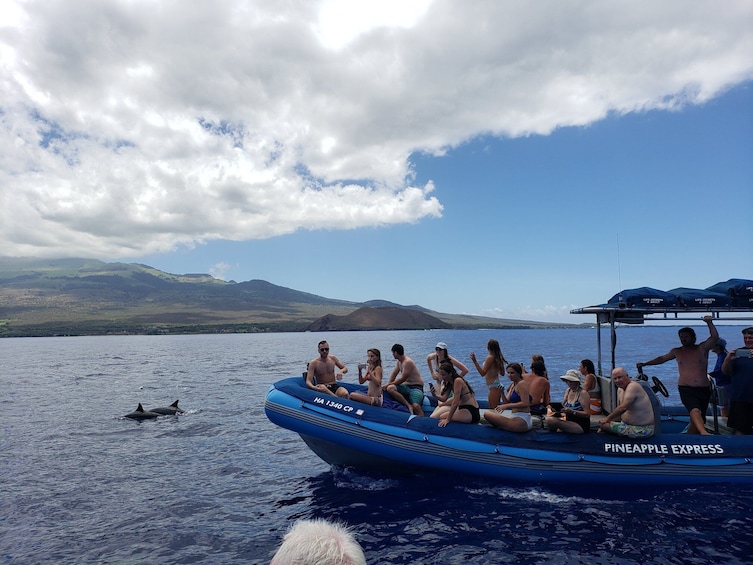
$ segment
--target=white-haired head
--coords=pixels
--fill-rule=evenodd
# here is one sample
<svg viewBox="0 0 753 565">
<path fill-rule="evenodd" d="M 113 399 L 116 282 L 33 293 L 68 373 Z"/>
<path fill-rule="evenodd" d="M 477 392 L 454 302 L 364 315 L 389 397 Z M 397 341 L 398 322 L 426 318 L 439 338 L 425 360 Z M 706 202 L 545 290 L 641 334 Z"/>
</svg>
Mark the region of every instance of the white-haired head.
<svg viewBox="0 0 753 565">
<path fill-rule="evenodd" d="M 365 557 L 362 549 L 346 525 L 321 519 L 312 520 L 298 520 L 284 537 L 281 545 L 272 559 L 270 565 L 366 565 Z"/>
</svg>

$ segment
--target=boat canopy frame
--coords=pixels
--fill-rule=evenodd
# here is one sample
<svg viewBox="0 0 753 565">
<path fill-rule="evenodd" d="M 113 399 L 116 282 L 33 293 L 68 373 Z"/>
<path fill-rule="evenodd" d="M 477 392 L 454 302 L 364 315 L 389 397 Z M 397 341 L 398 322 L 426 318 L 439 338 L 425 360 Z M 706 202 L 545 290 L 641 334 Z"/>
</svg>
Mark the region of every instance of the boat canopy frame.
<svg viewBox="0 0 753 565">
<path fill-rule="evenodd" d="M 604 375 L 602 368 L 602 339 L 601 334 L 602 326 L 608 325 L 610 330 L 611 372 L 616 366 L 615 357 L 616 341 L 616 328 L 618 324 L 639 325 L 648 322 L 689 321 L 699 322 L 699 316 L 710 315 L 716 320 L 739 321 L 753 320 L 753 307 L 734 307 L 673 306 L 659 307 L 631 307 L 620 301 L 620 303 L 578 308 L 570 311 L 571 314 L 591 314 L 596 316 L 598 371 L 600 375 Z"/>
</svg>

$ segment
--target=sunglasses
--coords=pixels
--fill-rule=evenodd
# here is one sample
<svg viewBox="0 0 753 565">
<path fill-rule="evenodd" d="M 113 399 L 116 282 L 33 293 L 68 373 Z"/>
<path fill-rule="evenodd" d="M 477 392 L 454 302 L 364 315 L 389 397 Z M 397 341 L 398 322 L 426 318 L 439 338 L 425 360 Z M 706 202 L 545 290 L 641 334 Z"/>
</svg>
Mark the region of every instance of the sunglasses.
<svg viewBox="0 0 753 565">
<path fill-rule="evenodd" d="M 319 350 L 320 352 L 329 351 L 329 348 L 320 348 Z"/>
</svg>

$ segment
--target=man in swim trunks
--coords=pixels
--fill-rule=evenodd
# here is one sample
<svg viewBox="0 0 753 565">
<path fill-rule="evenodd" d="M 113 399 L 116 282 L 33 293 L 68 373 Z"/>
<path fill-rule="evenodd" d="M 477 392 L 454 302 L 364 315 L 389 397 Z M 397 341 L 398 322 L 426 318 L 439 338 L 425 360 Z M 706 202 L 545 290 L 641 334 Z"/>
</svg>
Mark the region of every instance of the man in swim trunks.
<svg viewBox="0 0 753 565">
<path fill-rule="evenodd" d="M 717 342 L 719 338 L 718 330 L 714 327 L 712 315 L 702 317 L 709 327 L 710 337 L 700 344 L 696 344 L 696 335 L 694 330 L 688 326 L 677 331 L 682 346 L 671 349 L 668 353 L 643 363 L 637 363 L 636 366 L 640 372 L 643 366 L 661 364 L 676 358 L 679 372 L 678 387 L 682 403 L 688 411 L 690 416 L 690 423 L 687 433 L 708 435 L 705 426 L 705 419 L 711 395 L 710 383 L 708 377 L 708 354 Z"/>
<path fill-rule="evenodd" d="M 647 393 L 639 383 L 631 380 L 623 367 L 617 367 L 612 372 L 612 380 L 618 388 L 618 405 L 614 411 L 600 421 L 600 431 L 611 433 L 624 437 L 634 438 L 641 437 L 651 437 L 654 433 L 654 418 L 653 407 Z"/>
<path fill-rule="evenodd" d="M 410 413 L 420 416 L 424 415 L 421 405 L 424 397 L 423 390 L 424 382 L 417 366 L 413 360 L 404 354 L 404 347 L 400 344 L 394 344 L 391 350 L 394 358 L 397 363 L 391 374 L 388 382 L 383 388 L 390 396 L 408 408 Z"/>
<path fill-rule="evenodd" d="M 327 341 L 321 341 L 318 345 L 319 357 L 312 360 L 309 363 L 306 381 L 308 388 L 327 394 L 344 398 L 348 398 L 348 393 L 347 389 L 339 385 L 337 381 L 342 379 L 344 373 L 347 373 L 348 369 L 336 356 L 329 354 L 330 349 Z M 340 370 L 335 374 L 336 367 Z"/>
</svg>

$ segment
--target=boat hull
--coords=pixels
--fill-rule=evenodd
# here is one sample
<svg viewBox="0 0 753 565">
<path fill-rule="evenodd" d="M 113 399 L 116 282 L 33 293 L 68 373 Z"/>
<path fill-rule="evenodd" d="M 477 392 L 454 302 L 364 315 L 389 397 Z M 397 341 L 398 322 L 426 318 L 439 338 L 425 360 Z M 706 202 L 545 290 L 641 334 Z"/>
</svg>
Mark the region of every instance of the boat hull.
<svg viewBox="0 0 753 565">
<path fill-rule="evenodd" d="M 628 440 L 605 434 L 574 435 L 539 431 L 517 434 L 484 426 L 453 423 L 441 429 L 436 420 L 411 416 L 407 413 L 379 408 L 321 394 L 306 388 L 299 377 L 280 381 L 271 387 L 266 397 L 265 412 L 273 423 L 298 433 L 312 451 L 329 464 L 399 475 L 435 472 L 451 472 L 532 484 L 564 484 L 597 485 L 631 484 L 666 487 L 708 483 L 741 483 L 753 485 L 753 436 L 698 436 L 676 433 L 660 434 L 650 439 Z"/>
</svg>

